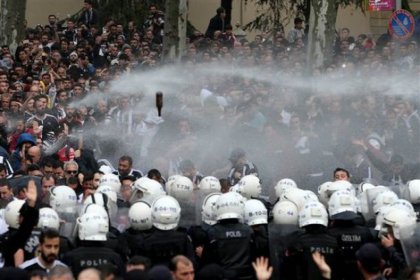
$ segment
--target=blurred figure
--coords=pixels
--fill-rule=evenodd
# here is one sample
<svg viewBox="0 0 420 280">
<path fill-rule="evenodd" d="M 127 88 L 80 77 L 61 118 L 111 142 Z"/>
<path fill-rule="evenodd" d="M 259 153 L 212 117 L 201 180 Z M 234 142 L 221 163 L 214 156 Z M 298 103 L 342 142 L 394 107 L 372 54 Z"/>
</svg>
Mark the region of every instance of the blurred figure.
<svg viewBox="0 0 420 280">
<path fill-rule="evenodd" d="M 207 30 L 205 34 L 205 37 L 212 39 L 214 38 L 214 35 L 215 31 L 221 31 L 222 33 L 225 32 L 225 24 L 226 12 L 224 8 L 223 7 L 219 7 L 216 11 L 217 14 L 210 20 Z"/>
<path fill-rule="evenodd" d="M 243 176 L 248 175 L 254 175 L 258 177 L 258 170 L 256 166 L 251 162 L 247 159 L 246 154 L 244 150 L 240 148 L 235 148 L 231 153 L 229 160 L 231 162 L 232 166 L 228 174 L 227 180 L 228 179 L 230 185 L 233 186 L 238 183 Z"/>
</svg>

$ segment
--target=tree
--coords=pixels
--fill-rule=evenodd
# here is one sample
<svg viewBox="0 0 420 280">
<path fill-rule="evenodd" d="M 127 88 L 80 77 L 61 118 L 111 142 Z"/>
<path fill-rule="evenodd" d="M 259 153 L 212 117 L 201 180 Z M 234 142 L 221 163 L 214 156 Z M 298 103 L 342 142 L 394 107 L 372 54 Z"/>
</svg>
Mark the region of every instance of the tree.
<svg viewBox="0 0 420 280">
<path fill-rule="evenodd" d="M 148 15 L 149 7 L 152 4 L 156 5 L 157 7 L 165 12 L 165 20 L 164 31 L 165 35 L 163 39 L 163 59 L 168 62 L 178 60 L 183 53 L 185 49 L 187 29 L 187 0 L 173 0 L 169 1 L 161 0 L 93 0 L 93 7 L 97 9 L 99 14 L 99 26 L 103 26 L 108 19 L 112 19 L 116 22 L 125 25 L 131 20 L 134 20 L 138 27 L 142 27 L 145 20 Z M 75 20 L 81 12 L 72 16 Z M 190 25 L 188 27 L 192 32 L 195 28 Z"/>
<path fill-rule="evenodd" d="M 267 31 L 283 29 L 283 27 L 293 21 L 293 18 L 297 16 L 302 16 L 303 8 L 306 0 L 245 0 L 245 4 L 247 4 L 254 1 L 257 6 L 257 15 L 255 19 L 245 25 L 245 29 Z"/>
<path fill-rule="evenodd" d="M 159 9 L 163 9 L 166 1 L 162 0 L 93 0 L 93 7 L 98 10 L 99 16 L 99 26 L 103 26 L 106 20 L 111 19 L 117 22 L 126 26 L 129 21 L 133 20 L 138 26 L 142 26 L 147 15 L 149 10 L 149 6 L 152 4 L 156 5 Z"/>
<path fill-rule="evenodd" d="M 260 0 L 255 2 L 261 7 L 261 13 L 255 19 L 246 26 L 247 28 L 265 30 L 272 30 L 283 26 L 290 22 L 293 17 L 300 16 L 309 23 L 307 47 L 307 58 L 308 66 L 313 68 L 322 67 L 330 64 L 333 59 L 333 46 L 336 35 L 335 25 L 339 6 L 355 5 L 357 7 L 363 9 L 364 0 L 289 0 L 285 1 L 279 0 Z"/>
<path fill-rule="evenodd" d="M 15 51 L 20 41 L 24 38 L 25 34 L 25 22 L 26 0 L 1 0 L 0 25 L 0 39 L 1 45 L 8 45 L 12 52 Z"/>
<path fill-rule="evenodd" d="M 165 62 L 174 62 L 179 61 L 184 52 L 186 43 L 187 23 L 187 0 L 172 0 L 166 1 L 165 22 L 164 28 L 163 47 L 163 58 Z"/>
</svg>

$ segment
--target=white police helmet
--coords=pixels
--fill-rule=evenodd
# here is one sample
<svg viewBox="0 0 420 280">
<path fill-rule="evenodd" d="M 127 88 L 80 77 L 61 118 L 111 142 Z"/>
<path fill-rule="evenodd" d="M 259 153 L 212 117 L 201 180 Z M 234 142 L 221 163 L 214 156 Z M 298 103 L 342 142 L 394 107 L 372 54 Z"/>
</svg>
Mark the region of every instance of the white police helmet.
<svg viewBox="0 0 420 280">
<path fill-rule="evenodd" d="M 331 219 L 342 220 L 352 220 L 356 218 L 357 206 L 357 200 L 355 196 L 346 190 L 340 190 L 333 193 L 330 198 L 328 204 L 328 208 L 329 214 Z"/>
<path fill-rule="evenodd" d="M 216 202 L 215 207 L 216 220 L 218 221 L 226 219 L 242 219 L 244 212 L 244 200 L 240 194 L 233 192 L 229 192 L 220 195 Z"/>
<path fill-rule="evenodd" d="M 117 214 L 118 210 L 117 204 L 110 199 L 109 198 L 106 194 L 102 193 L 95 193 L 90 195 L 85 199 L 83 203 L 83 207 L 90 204 L 96 204 L 104 208 L 106 211 L 111 221 L 114 222 L 116 219 Z"/>
<path fill-rule="evenodd" d="M 375 188 L 375 185 L 371 184 L 372 183 L 363 182 L 361 183 L 357 186 L 357 195 L 359 195 L 366 191 L 366 190 L 370 189 Z"/>
<path fill-rule="evenodd" d="M 392 206 L 390 207 L 400 208 L 404 209 L 415 215 L 416 215 L 416 212 L 413 206 L 408 200 L 402 199 L 398 199 L 390 205 Z"/>
<path fill-rule="evenodd" d="M 205 197 L 203 202 L 201 215 L 202 219 L 203 222 L 209 225 L 213 225 L 217 223 L 215 211 L 215 205 L 218 198 L 220 197 L 221 193 L 210 193 Z"/>
<path fill-rule="evenodd" d="M 200 182 L 198 187 L 202 193 L 207 193 L 220 192 L 221 190 L 221 185 L 219 179 L 213 176 L 205 176 Z"/>
<path fill-rule="evenodd" d="M 387 211 L 383 219 L 381 231 L 383 232 L 383 228 L 387 226 L 391 226 L 393 230 L 393 233 L 396 239 L 401 240 L 403 231 L 407 232 L 411 232 L 416 226 L 416 219 L 415 215 L 404 209 L 397 208 L 393 208 L 389 211 Z"/>
<path fill-rule="evenodd" d="M 152 220 L 153 226 L 161 230 L 170 230 L 175 229 L 178 225 L 180 219 L 181 213 L 181 209 L 179 204 L 177 200 L 170 196 L 161 196 L 154 201 L 151 207 L 152 209 Z"/>
<path fill-rule="evenodd" d="M 398 201 L 398 197 L 394 192 L 390 191 L 385 191 L 377 195 L 375 199 L 373 199 L 372 204 L 374 213 L 380 212 L 379 211 L 379 209 L 384 206 L 386 205 L 390 205 L 396 201 L 397 199 Z"/>
<path fill-rule="evenodd" d="M 328 223 L 328 214 L 323 204 L 319 202 L 310 202 L 306 204 L 305 204 L 302 209 L 299 213 L 299 227 L 304 227 L 310 225 L 322 225 L 326 227 L 327 227 Z"/>
<path fill-rule="evenodd" d="M 337 180 L 339 181 L 330 182 L 326 182 L 319 186 L 318 189 L 319 201 L 324 204 L 327 205 L 329 200 L 331 196 L 335 191 L 342 190 L 346 190 L 350 192 L 355 195 L 355 191 L 351 183 L 347 181 L 343 180 Z"/>
<path fill-rule="evenodd" d="M 286 200 L 283 201 L 278 201 L 274 206 L 272 210 L 273 216 L 273 220 L 274 224 L 291 225 L 298 225 L 298 208 L 293 202 Z"/>
<path fill-rule="evenodd" d="M 172 185 L 179 176 L 181 176 L 183 175 L 175 174 L 170 176 L 169 177 L 166 182 L 165 185 L 165 189 L 168 194 L 171 192 Z"/>
<path fill-rule="evenodd" d="M 255 199 L 250 199 L 245 202 L 244 209 L 244 221 L 247 225 L 251 226 L 255 225 L 266 224 L 268 223 L 268 213 L 267 209 L 263 203 L 259 200 Z"/>
<path fill-rule="evenodd" d="M 152 204 L 154 200 L 160 196 L 164 196 L 166 194 L 161 184 L 155 180 L 150 179 L 146 177 L 144 177 L 137 179 L 134 183 L 132 196 L 130 200 L 132 203 L 140 199 L 147 202 L 148 204 Z"/>
<path fill-rule="evenodd" d="M 37 227 L 41 229 L 47 229 L 45 228 L 54 229 L 58 231 L 60 226 L 60 220 L 58 215 L 56 211 L 51 208 L 47 207 L 44 207 L 39 209 L 39 218 Z"/>
<path fill-rule="evenodd" d="M 80 217 L 85 214 L 90 213 L 98 213 L 104 216 L 105 214 L 108 218 L 109 216 L 109 215 L 105 208 L 101 205 L 93 203 L 88 203 L 90 204 L 84 204 L 81 210 L 79 217 Z"/>
<path fill-rule="evenodd" d="M 305 190 L 294 188 L 290 188 L 283 192 L 281 197 L 280 200 L 282 201 L 287 200 L 292 202 L 297 206 L 299 211 L 301 210 L 304 205 L 310 201 L 318 202 L 318 199 Z"/>
<path fill-rule="evenodd" d="M 110 166 L 106 165 L 102 165 L 99 169 L 99 171 L 103 173 L 104 174 L 112 174 L 113 170 Z"/>
<path fill-rule="evenodd" d="M 171 186 L 168 192 L 169 195 L 172 196 L 177 199 L 182 200 L 188 199 L 192 198 L 192 196 L 194 188 L 193 183 L 188 177 L 184 176 L 177 176 L 176 178 L 171 185 Z"/>
<path fill-rule="evenodd" d="M 10 202 L 9 202 L 6 207 L 4 213 L 4 217 L 5 221 L 9 227 L 15 229 L 19 229 L 20 225 L 19 221 L 20 211 L 22 207 L 25 202 L 24 200 L 14 200 Z"/>
<path fill-rule="evenodd" d="M 132 228 L 136 230 L 141 230 L 139 231 L 147 230 L 152 228 L 152 213 L 150 205 L 143 201 L 138 201 L 131 205 L 131 206 L 128 213 L 129 220 Z"/>
<path fill-rule="evenodd" d="M 380 231 L 383 225 L 383 223 L 386 213 L 394 208 L 391 207 L 391 205 L 385 205 L 378 210 L 380 211 L 376 214 L 375 223 L 375 230 Z"/>
<path fill-rule="evenodd" d="M 274 188 L 275 188 L 276 197 L 280 198 L 282 194 L 286 189 L 291 188 L 298 188 L 296 182 L 293 180 L 288 178 L 284 178 L 280 180 L 279 180 Z"/>
<path fill-rule="evenodd" d="M 105 210 L 101 211 L 89 211 L 77 219 L 78 233 L 80 240 L 91 241 L 107 241 L 107 235 L 109 231 L 109 223 L 108 216 Z"/>
<path fill-rule="evenodd" d="M 327 191 L 332 183 L 331 181 L 328 181 L 323 183 L 319 186 L 318 187 L 318 193 L 319 201 L 325 205 L 328 205 L 329 195 L 327 192 Z"/>
<path fill-rule="evenodd" d="M 408 198 L 411 203 L 415 204 L 419 204 L 420 202 L 420 181 L 419 179 L 415 179 L 408 182 L 407 183 L 408 194 L 409 196 Z"/>
<path fill-rule="evenodd" d="M 117 194 L 114 189 L 110 186 L 106 185 L 102 185 L 97 188 L 96 193 L 102 193 L 108 196 L 109 199 L 115 203 L 117 203 Z"/>
<path fill-rule="evenodd" d="M 77 197 L 75 191 L 71 188 L 67 186 L 61 185 L 63 186 L 57 186 L 50 188 L 50 206 L 58 213 L 65 213 L 72 214 L 76 213 Z"/>
<path fill-rule="evenodd" d="M 243 196 L 248 199 L 258 197 L 260 196 L 262 189 L 261 185 L 260 180 L 257 176 L 253 175 L 247 175 L 243 177 L 242 177 L 238 183 L 239 191 L 242 195 Z"/>
<path fill-rule="evenodd" d="M 120 193 L 121 185 L 121 183 L 118 176 L 114 174 L 110 173 L 106 174 L 104 174 L 100 179 L 99 186 L 104 185 L 106 185 L 112 187 L 113 189 L 117 194 Z"/>
</svg>

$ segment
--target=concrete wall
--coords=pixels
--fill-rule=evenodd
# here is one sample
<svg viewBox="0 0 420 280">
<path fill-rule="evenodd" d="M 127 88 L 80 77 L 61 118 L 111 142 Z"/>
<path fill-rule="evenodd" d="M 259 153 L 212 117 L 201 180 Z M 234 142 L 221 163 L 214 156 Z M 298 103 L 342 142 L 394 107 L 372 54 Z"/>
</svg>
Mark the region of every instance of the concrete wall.
<svg viewBox="0 0 420 280">
<path fill-rule="evenodd" d="M 84 0 L 27 0 L 26 17 L 29 27 L 33 27 L 39 24 L 44 25 L 48 23 L 48 14 L 55 14 L 60 20 L 65 19 L 68 15 L 72 15 L 81 9 L 83 5 Z"/>
</svg>

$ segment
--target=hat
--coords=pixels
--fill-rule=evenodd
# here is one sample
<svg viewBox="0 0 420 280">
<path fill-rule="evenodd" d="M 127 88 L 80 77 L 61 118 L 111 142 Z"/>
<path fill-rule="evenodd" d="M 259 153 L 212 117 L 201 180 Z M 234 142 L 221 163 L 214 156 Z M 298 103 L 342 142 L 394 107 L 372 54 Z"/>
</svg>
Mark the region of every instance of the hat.
<svg viewBox="0 0 420 280">
<path fill-rule="evenodd" d="M 364 270 L 371 273 L 375 273 L 381 270 L 382 258 L 381 253 L 378 247 L 372 243 L 365 243 L 356 253 L 356 258 L 361 264 Z"/>
<path fill-rule="evenodd" d="M 343 212 L 335 214 L 330 217 L 331 220 L 347 220 L 345 221 L 354 220 L 356 217 L 357 219 L 357 214 L 355 212 L 351 211 L 343 211 Z"/>
<path fill-rule="evenodd" d="M 173 280 L 172 275 L 170 271 L 166 266 L 162 265 L 156 265 L 158 266 L 154 266 L 148 273 L 149 279 L 152 280 Z"/>
</svg>

